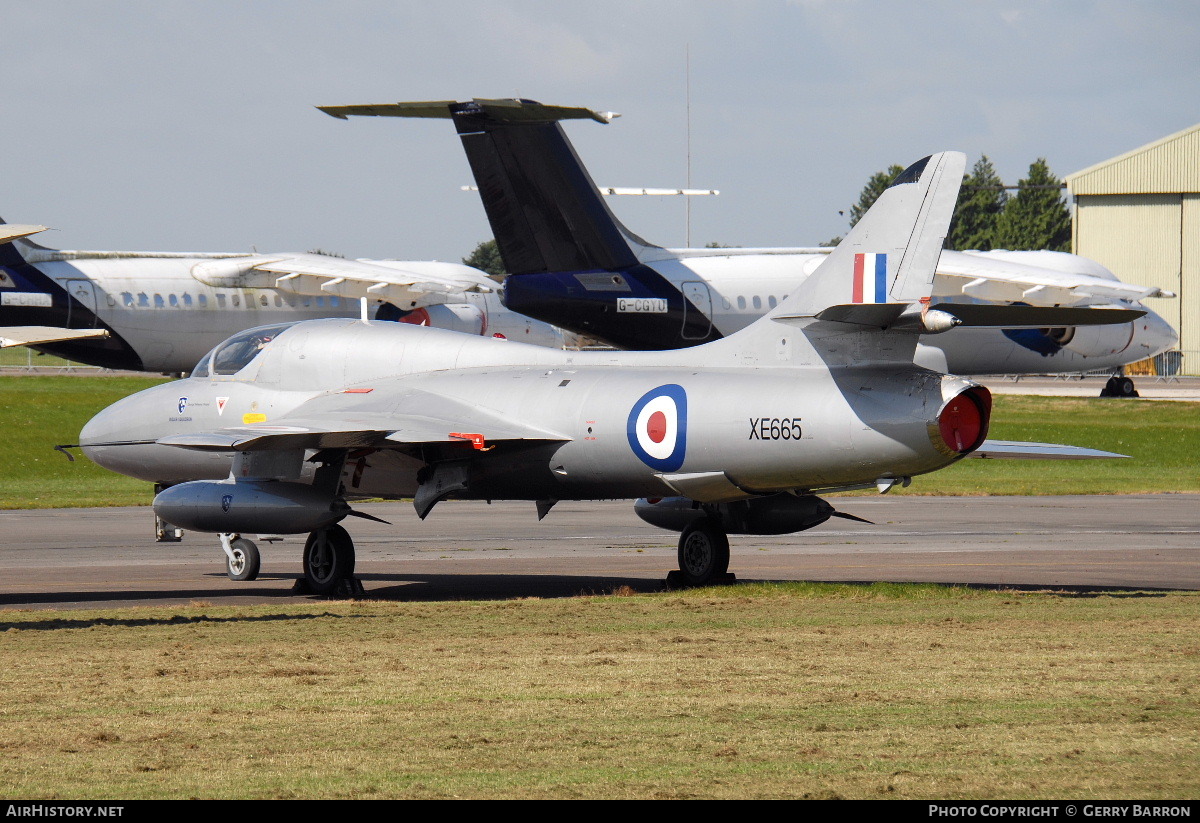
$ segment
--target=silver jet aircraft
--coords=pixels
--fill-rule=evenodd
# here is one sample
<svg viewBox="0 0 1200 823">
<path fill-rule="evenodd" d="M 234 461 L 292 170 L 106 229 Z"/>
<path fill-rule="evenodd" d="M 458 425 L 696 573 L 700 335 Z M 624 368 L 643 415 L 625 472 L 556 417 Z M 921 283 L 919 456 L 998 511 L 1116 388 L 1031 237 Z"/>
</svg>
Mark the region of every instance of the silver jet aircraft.
<svg viewBox="0 0 1200 823">
<path fill-rule="evenodd" d="M 111 470 L 167 486 L 154 501 L 156 515 L 186 529 L 219 534 L 231 577 L 248 579 L 258 572 L 258 552 L 246 533 L 309 534 L 302 554 L 305 579 L 318 594 L 353 590 L 354 545 L 342 525 L 355 498 L 411 498 L 422 519 L 444 498 L 533 500 L 541 517 L 561 499 L 658 498 L 660 525 L 681 530 L 678 581 L 693 586 L 725 578 L 729 559 L 728 533 L 791 533 L 823 523 L 835 512 L 818 494 L 867 486 L 889 487 L 971 456 L 1070 457 L 1116 456 L 1057 446 L 986 441 L 991 404 L 989 391 L 969 380 L 914 365 L 918 336 L 973 323 L 1019 323 L 1029 309 L 991 306 L 981 313 L 929 302 L 935 269 L 964 169 L 964 155 L 949 151 L 920 160 L 899 177 L 815 274 L 757 323 L 725 338 L 696 348 L 649 352 L 571 352 L 388 323 L 328 318 L 238 334 L 214 350 L 187 380 L 157 386 L 122 400 L 92 418 L 79 437 L 85 455 Z M 885 273 L 884 301 L 863 300 L 853 283 L 865 260 Z M 1085 309 L 1100 322 L 1129 321 L 1136 312 Z"/>
</svg>

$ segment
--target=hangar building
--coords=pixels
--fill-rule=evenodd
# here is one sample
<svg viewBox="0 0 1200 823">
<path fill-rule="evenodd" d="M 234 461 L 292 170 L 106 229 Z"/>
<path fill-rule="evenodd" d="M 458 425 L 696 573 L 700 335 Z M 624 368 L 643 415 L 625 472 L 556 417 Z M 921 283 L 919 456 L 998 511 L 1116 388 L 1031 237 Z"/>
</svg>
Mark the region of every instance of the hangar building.
<svg viewBox="0 0 1200 823">
<path fill-rule="evenodd" d="M 1098 261 L 1126 281 L 1159 287 L 1177 293 L 1178 300 L 1150 300 L 1152 307 L 1179 331 L 1183 373 L 1200 374 L 1200 124 L 1064 177 L 1073 202 L 1073 252 Z"/>
</svg>

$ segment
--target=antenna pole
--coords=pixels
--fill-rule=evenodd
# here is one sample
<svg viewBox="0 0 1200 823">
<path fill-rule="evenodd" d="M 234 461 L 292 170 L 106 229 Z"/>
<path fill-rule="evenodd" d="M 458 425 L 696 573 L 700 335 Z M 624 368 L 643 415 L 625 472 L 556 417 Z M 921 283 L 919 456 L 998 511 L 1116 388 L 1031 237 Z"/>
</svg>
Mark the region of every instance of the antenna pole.
<svg viewBox="0 0 1200 823">
<path fill-rule="evenodd" d="M 686 119 L 686 183 L 688 189 L 692 188 L 691 160 L 691 121 L 690 98 L 690 43 L 687 43 L 685 51 L 685 97 Z M 686 223 L 685 240 L 685 247 L 691 248 L 691 230 L 690 226 L 691 206 L 690 198 L 685 198 L 685 219 Z"/>
</svg>

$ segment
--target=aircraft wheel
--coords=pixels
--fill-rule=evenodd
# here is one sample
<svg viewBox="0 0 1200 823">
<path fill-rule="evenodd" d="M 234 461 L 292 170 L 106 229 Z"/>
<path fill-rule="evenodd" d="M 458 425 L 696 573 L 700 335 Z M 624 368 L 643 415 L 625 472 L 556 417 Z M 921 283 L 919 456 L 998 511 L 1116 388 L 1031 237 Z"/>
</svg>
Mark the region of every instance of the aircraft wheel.
<svg viewBox="0 0 1200 823">
<path fill-rule="evenodd" d="M 260 553 L 255 543 L 245 538 L 237 538 L 230 542 L 232 557 L 226 555 L 227 574 L 230 579 L 236 581 L 252 581 L 257 578 L 260 568 Z"/>
<path fill-rule="evenodd" d="M 353 576 L 355 558 L 352 540 L 346 530 L 339 525 L 335 525 L 310 533 L 305 545 L 303 559 L 304 573 L 312 593 L 325 595 L 335 592 L 342 581 Z"/>
<path fill-rule="evenodd" d="M 683 584 L 690 586 L 702 586 L 710 584 L 726 574 L 729 561 L 729 543 L 726 534 L 711 522 L 702 518 L 694 521 L 683 532 L 680 538 L 678 549 L 678 560 Z"/>
</svg>

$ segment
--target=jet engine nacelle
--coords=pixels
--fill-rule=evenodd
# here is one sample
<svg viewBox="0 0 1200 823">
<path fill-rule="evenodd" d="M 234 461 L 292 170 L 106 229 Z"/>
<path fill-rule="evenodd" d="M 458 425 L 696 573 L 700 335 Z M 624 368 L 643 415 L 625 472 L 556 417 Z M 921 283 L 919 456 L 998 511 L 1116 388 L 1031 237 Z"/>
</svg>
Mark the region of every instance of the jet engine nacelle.
<svg viewBox="0 0 1200 823">
<path fill-rule="evenodd" d="M 482 335 L 487 333 L 487 316 L 480 307 L 466 303 L 448 303 L 432 305 L 410 311 L 400 318 L 400 322 L 428 326 L 475 335 Z"/>
<path fill-rule="evenodd" d="M 822 499 L 811 495 L 799 496 L 788 494 L 778 494 L 770 496 L 717 504 L 703 504 L 685 497 L 650 499 L 643 498 L 636 501 L 634 510 L 641 519 L 659 528 L 681 532 L 697 519 L 707 517 L 717 522 L 722 530 L 730 534 L 776 535 L 802 531 L 824 523 L 834 512 L 833 507 Z"/>
<path fill-rule="evenodd" d="M 220 259 L 195 264 L 191 270 L 194 277 L 201 282 L 214 287 L 235 288 L 273 288 L 279 274 L 254 269 L 256 266 L 264 262 L 262 257 Z"/>
<path fill-rule="evenodd" d="M 274 533 L 287 534 L 306 533 L 327 527 L 343 519 L 350 511 L 343 501 L 334 501 L 327 492 L 322 493 L 311 486 L 295 482 L 252 480 L 248 481 L 193 481 L 172 486 L 159 493 L 153 501 L 154 512 L 162 519 L 185 530 L 219 533 Z"/>
<path fill-rule="evenodd" d="M 1134 323 L 1082 326 L 1046 329 L 1042 332 L 1056 343 L 1076 353 L 1086 357 L 1106 356 L 1120 353 L 1130 346 L 1134 333 Z"/>
</svg>

